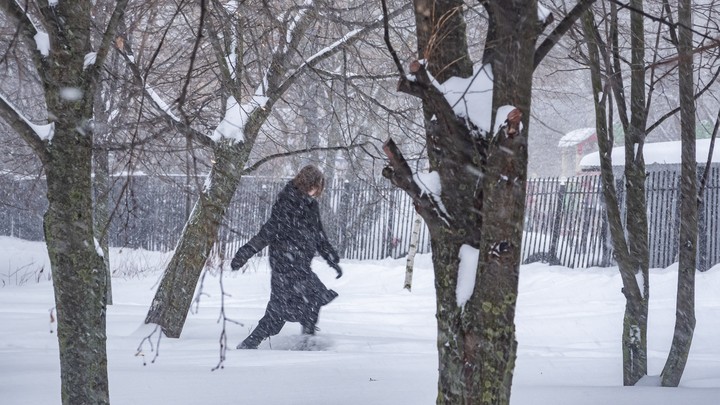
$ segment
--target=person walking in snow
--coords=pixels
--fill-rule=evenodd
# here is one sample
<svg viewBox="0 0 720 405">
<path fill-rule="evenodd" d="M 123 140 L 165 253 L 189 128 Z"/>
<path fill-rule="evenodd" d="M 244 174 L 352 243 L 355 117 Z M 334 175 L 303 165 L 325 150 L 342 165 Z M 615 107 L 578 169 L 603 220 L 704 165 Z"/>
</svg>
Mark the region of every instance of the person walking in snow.
<svg viewBox="0 0 720 405">
<path fill-rule="evenodd" d="M 319 315 L 320 308 L 336 298 L 339 294 L 325 286 L 311 268 L 311 261 L 318 252 L 337 273 L 337 279 L 343 275 L 342 270 L 338 264 L 339 256 L 328 240 L 321 222 L 317 199 L 324 190 L 324 176 L 318 168 L 310 164 L 302 168 L 278 195 L 273 206 L 270 219 L 261 227 L 260 231 L 243 246 L 239 248 L 231 262 L 232 271 L 240 270 L 250 258 L 269 245 L 269 261 L 271 269 L 271 295 L 265 313 L 249 336 L 236 347 L 240 349 L 256 349 L 263 340 L 279 333 L 286 322 L 300 322 L 304 335 L 314 335 Z"/>
</svg>

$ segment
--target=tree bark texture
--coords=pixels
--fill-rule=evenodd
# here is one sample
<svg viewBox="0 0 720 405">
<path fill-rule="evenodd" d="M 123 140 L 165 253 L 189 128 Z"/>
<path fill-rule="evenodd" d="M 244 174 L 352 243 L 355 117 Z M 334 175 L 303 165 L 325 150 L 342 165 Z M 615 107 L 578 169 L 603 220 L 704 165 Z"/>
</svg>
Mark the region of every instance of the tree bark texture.
<svg viewBox="0 0 720 405">
<path fill-rule="evenodd" d="M 606 73 L 620 65 L 611 63 L 610 55 L 618 55 L 613 49 L 606 49 L 595 26 L 592 13 L 588 11 L 583 18 L 583 26 L 588 45 L 589 64 L 595 103 L 597 135 L 601 162 L 601 173 L 604 197 L 613 247 L 623 283 L 622 292 L 626 299 L 622 336 L 623 368 L 623 385 L 633 385 L 647 374 L 647 330 L 649 291 L 649 256 L 647 244 L 647 220 L 645 196 L 645 168 L 642 152 L 644 142 L 646 115 L 644 102 L 631 101 L 631 120 L 623 120 L 626 136 L 625 186 L 626 192 L 626 226 L 623 226 L 620 204 L 615 187 L 615 179 L 612 169 L 612 136 L 608 127 L 609 116 L 607 105 L 611 105 L 608 95 L 615 94 L 620 116 L 628 116 L 620 83 L 609 74 L 603 78 L 600 67 L 604 64 Z M 644 101 L 644 72 L 641 67 L 639 73 L 636 68 L 631 75 L 633 95 Z M 632 17 L 632 28 L 642 33 L 642 22 Z M 633 58 L 641 58 L 645 52 L 633 48 Z M 642 40 L 633 39 L 633 46 L 645 49 Z M 610 25 L 612 30 L 617 29 L 617 19 L 614 13 Z M 633 59 L 633 67 L 643 66 L 637 59 Z"/>
<path fill-rule="evenodd" d="M 697 270 L 698 214 L 698 200 L 696 146 L 695 126 L 696 114 L 693 85 L 692 30 L 692 13 L 690 0 L 679 0 L 679 47 L 679 83 L 682 144 L 680 198 L 679 262 L 675 328 L 669 355 L 663 369 L 661 382 L 662 386 L 678 387 L 684 371 L 693 338 L 696 320 L 695 315 L 695 274 Z"/>
<path fill-rule="evenodd" d="M 93 176 L 94 228 L 95 234 L 103 254 L 103 259 L 106 269 L 106 305 L 112 305 L 112 284 L 111 280 L 112 274 L 109 262 L 109 236 L 110 212 L 109 203 L 111 191 L 109 161 L 109 154 L 107 150 L 103 150 L 96 148 L 93 155 Z"/>
<path fill-rule="evenodd" d="M 93 127 L 92 122 L 94 100 L 100 71 L 104 62 L 114 28 L 127 3 L 123 0 L 117 2 L 101 41 L 91 47 L 92 31 L 97 28 L 92 12 L 94 3 L 89 0 L 66 0 L 50 7 L 46 2 L 40 5 L 38 17 L 49 38 L 50 48 L 46 56 L 36 50 L 33 60 L 43 87 L 48 119 L 54 125 L 53 138 L 42 138 L 30 129 L 16 128 L 43 162 L 47 181 L 48 208 L 44 218 L 44 231 L 52 272 L 56 308 L 60 363 L 61 396 L 63 405 L 94 404 L 109 404 L 106 344 L 106 300 L 107 270 L 94 235 L 92 188 Z M 25 44 L 35 51 L 34 38 L 36 27 L 17 2 L 3 2 L 1 7 L 18 22 Z M 95 64 L 85 65 L 85 56 L 96 50 Z M 66 89 L 77 90 L 79 98 L 67 97 Z"/>
<path fill-rule="evenodd" d="M 426 137 L 430 171 L 438 174 L 442 185 L 441 204 L 426 194 L 414 183 L 412 171 L 394 142 L 390 139 L 383 147 L 390 162 L 383 174 L 412 197 L 416 208 L 428 226 L 432 245 L 437 303 L 439 374 L 437 404 L 508 404 L 517 349 L 514 323 L 524 210 L 527 160 L 527 134 L 535 43 L 541 27 L 533 1 L 483 1 L 489 16 L 489 30 L 484 62 L 492 67 L 494 81 L 492 114 L 501 106 L 510 105 L 516 107 L 510 115 L 496 118 L 504 124 L 497 133 L 486 133 L 455 114 L 445 98 L 430 83 L 428 72 L 441 83 L 450 77 L 470 77 L 473 73 L 466 40 L 462 1 L 415 0 L 414 4 L 417 25 L 418 55 L 425 61 L 411 64 L 414 80 L 401 79 L 399 90 L 422 98 L 425 117 Z M 479 255 L 473 292 L 468 301 L 460 305 L 457 296 L 459 253 L 464 244 L 479 250 Z"/>
<path fill-rule="evenodd" d="M 248 153 L 244 145 L 220 145 L 215 150 L 216 162 L 213 167 L 203 190 L 193 209 L 182 233 L 174 254 L 166 269 L 145 320 L 145 323 L 153 323 L 161 326 L 166 336 L 177 339 L 180 335 L 193 299 L 198 280 L 217 237 L 217 233 L 225 213 L 238 186 Z"/>
<path fill-rule="evenodd" d="M 50 152 L 51 157 L 46 167 L 49 206 L 44 218 L 45 237 L 52 269 L 58 325 L 57 330 L 60 352 L 62 391 L 62 402 L 67 405 L 84 404 L 109 404 L 106 346 L 106 296 L 107 273 L 103 259 L 97 252 L 93 231 L 91 167 L 92 136 L 78 134 L 76 130 L 76 120 L 66 115 L 69 122 L 56 121 L 55 134 Z"/>
<path fill-rule="evenodd" d="M 422 219 L 420 216 L 416 216 L 415 220 L 413 221 L 413 225 L 409 247 L 406 264 L 406 270 L 404 283 L 403 287 L 409 291 L 411 291 L 415 257 L 417 252 L 420 231 L 422 223 Z"/>
</svg>

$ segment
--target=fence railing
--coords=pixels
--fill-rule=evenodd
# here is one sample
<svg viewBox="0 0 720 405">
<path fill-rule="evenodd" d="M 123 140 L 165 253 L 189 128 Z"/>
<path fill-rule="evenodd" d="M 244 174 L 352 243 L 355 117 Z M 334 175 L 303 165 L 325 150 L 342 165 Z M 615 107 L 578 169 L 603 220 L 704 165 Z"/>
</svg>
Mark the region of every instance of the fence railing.
<svg viewBox="0 0 720 405">
<path fill-rule="evenodd" d="M 561 180 L 557 178 L 529 180 L 527 188 L 525 226 L 522 250 L 523 262 L 544 261 L 569 267 L 611 266 L 614 262 L 599 177 L 588 175 Z M 321 213 L 327 234 L 344 259 L 375 259 L 404 256 L 408 252 L 415 213 L 412 203 L 405 193 L 391 186 L 379 187 L 364 183 L 334 182 L 328 185 L 321 200 Z M 114 176 L 112 203 L 113 214 L 109 235 L 110 245 L 164 251 L 174 249 L 197 196 L 197 190 L 204 180 L 182 176 Z M 268 217 L 276 196 L 288 179 L 244 177 L 221 225 L 217 254 L 227 257 L 257 232 Z M 679 227 L 678 192 L 678 175 L 674 172 L 652 172 L 646 182 L 649 231 L 650 267 L 665 267 L 677 260 L 677 231 Z M 35 240 L 43 240 L 42 219 L 46 208 L 44 179 L 20 180 L 0 175 L 0 186 L 7 192 L 0 199 L 0 234 Z M 720 261 L 720 168 L 713 167 L 699 215 L 699 268 L 706 269 Z M 420 235 L 418 252 L 428 252 L 430 248 L 428 229 L 423 226 Z M 624 208 L 624 195 L 620 191 L 619 196 Z"/>
</svg>

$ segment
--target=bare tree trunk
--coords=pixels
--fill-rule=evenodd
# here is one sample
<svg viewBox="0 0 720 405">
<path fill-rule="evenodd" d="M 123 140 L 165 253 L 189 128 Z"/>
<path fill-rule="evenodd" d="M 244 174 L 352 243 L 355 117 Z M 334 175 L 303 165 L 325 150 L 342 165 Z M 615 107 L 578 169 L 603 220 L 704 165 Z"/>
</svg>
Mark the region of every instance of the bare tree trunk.
<svg viewBox="0 0 720 405">
<path fill-rule="evenodd" d="M 94 3 L 88 0 L 65 0 L 51 6 L 42 1 L 33 17 L 41 21 L 36 25 L 18 2 L 0 2 L 0 9 L 17 25 L 18 45 L 27 47 L 27 54 L 32 54 L 37 76 L 42 86 L 47 112 L 47 131 L 37 131 L 5 97 L 0 97 L 0 114 L 27 143 L 43 163 L 46 175 L 48 208 L 44 216 L 44 233 L 51 265 L 58 323 L 57 330 L 59 347 L 62 403 L 66 405 L 89 404 L 109 404 L 106 344 L 106 318 L 107 270 L 94 234 L 92 189 L 93 128 L 92 124 L 94 101 L 100 75 L 117 23 L 127 4 L 126 0 L 116 2 L 105 33 L 100 33 L 101 40 L 91 48 L 91 39 L 101 18 L 95 19 L 92 14 Z M 50 49 L 43 49 L 40 40 L 36 42 L 37 26 L 46 27 Z M 94 63 L 86 64 L 86 58 L 93 51 Z"/>
<path fill-rule="evenodd" d="M 94 202 L 94 226 L 96 237 L 99 242 L 103 255 L 103 260 L 106 268 L 107 282 L 106 297 L 107 305 L 112 305 L 112 285 L 111 280 L 112 274 L 109 262 L 109 243 L 110 221 L 109 202 L 111 191 L 108 151 L 96 148 L 93 154 L 93 172 L 94 176 L 93 180 Z"/>
<path fill-rule="evenodd" d="M 160 324 L 166 336 L 177 339 L 180 335 L 193 299 L 198 280 L 216 240 L 217 234 L 227 208 L 238 186 L 244 164 L 247 160 L 247 153 L 242 146 L 221 146 L 215 150 L 216 161 L 182 233 L 174 254 L 166 270 L 146 317 L 145 323 Z"/>
<path fill-rule="evenodd" d="M 51 158 L 46 167 L 49 206 L 44 218 L 45 237 L 52 268 L 58 324 L 57 329 L 60 353 L 63 404 L 109 404 L 106 347 L 106 314 L 107 272 L 104 262 L 95 247 L 93 230 L 91 170 L 92 148 L 92 136 L 82 136 L 76 132 L 78 119 L 66 123 L 56 122 Z"/>
<path fill-rule="evenodd" d="M 696 114 L 693 85 L 692 26 L 691 0 L 679 0 L 678 26 L 679 81 L 682 151 L 681 166 L 680 205 L 679 261 L 675 327 L 671 348 L 665 365 L 662 372 L 661 386 L 677 387 L 684 372 L 693 338 L 696 321 L 695 316 L 695 275 L 697 270 L 698 204 L 695 122 Z"/>
<path fill-rule="evenodd" d="M 645 195 L 645 169 L 642 151 L 645 130 L 644 73 L 641 62 L 644 51 L 643 39 L 636 39 L 637 33 L 643 33 L 641 16 L 633 14 L 632 20 L 633 36 L 633 59 L 631 107 L 631 120 L 623 119 L 623 124 L 626 129 L 626 159 L 625 163 L 626 191 L 626 227 L 623 226 L 612 166 L 612 152 L 613 135 L 610 131 L 607 105 L 612 105 L 608 94 L 614 94 L 618 102 L 620 117 L 627 117 L 622 86 L 612 74 L 615 67 L 610 58 L 610 54 L 616 55 L 614 48 L 606 49 L 594 24 L 592 12 L 585 13 L 583 25 L 588 46 L 588 53 L 596 112 L 596 121 L 604 199 L 606 204 L 610 233 L 623 284 L 622 291 L 626 299 L 622 339 L 623 365 L 623 385 L 633 385 L 647 374 L 647 328 L 649 293 L 649 273 L 647 239 L 647 225 Z M 615 38 L 613 34 L 617 28 L 617 14 L 614 5 L 610 23 L 610 37 Z M 604 63 L 607 73 L 605 87 L 602 83 L 601 67 Z M 613 48 L 618 45 L 611 39 Z"/>
<path fill-rule="evenodd" d="M 466 42 L 463 1 L 428 1 L 414 2 L 418 40 L 418 54 L 427 64 L 413 63 L 410 70 L 415 80 L 401 79 L 399 90 L 422 98 L 425 117 L 426 137 L 430 171 L 438 174 L 442 189 L 442 208 L 431 198 L 421 192 L 409 166 L 392 140 L 387 141 L 384 148 L 390 162 L 383 174 L 412 197 L 430 232 L 437 300 L 439 375 L 437 404 L 508 404 L 516 355 L 514 316 L 517 296 L 521 238 L 523 225 L 527 160 L 527 137 L 535 43 L 542 26 L 533 1 L 483 1 L 489 15 L 489 28 L 483 63 L 491 67 L 494 80 L 492 111 L 494 116 L 500 106 L 509 105 L 516 107 L 509 115 L 496 118 L 505 124 L 497 133 L 478 134 L 465 118 L 457 116 L 447 101 L 429 81 L 427 70 L 441 83 L 451 77 L 470 77 L 474 73 Z M 457 290 L 461 251 L 468 247 L 478 251 L 478 261 L 471 295 L 464 303 L 459 300 Z"/>
</svg>

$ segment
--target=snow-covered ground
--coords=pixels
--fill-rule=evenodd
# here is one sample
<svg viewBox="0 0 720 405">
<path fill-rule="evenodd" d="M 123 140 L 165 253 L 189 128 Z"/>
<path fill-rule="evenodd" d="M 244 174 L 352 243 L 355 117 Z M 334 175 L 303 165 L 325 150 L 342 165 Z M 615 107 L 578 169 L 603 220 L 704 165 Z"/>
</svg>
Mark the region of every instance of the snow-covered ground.
<svg viewBox="0 0 720 405">
<path fill-rule="evenodd" d="M 108 348 L 111 403 L 115 405 L 171 404 L 175 405 L 216 404 L 324 405 L 435 404 L 437 365 L 435 345 L 434 290 L 430 256 L 421 254 L 417 260 L 412 293 L 402 289 L 405 260 L 343 261 L 344 277 L 336 281 L 333 271 L 320 261 L 314 262 L 316 273 L 341 296 L 321 311 L 316 351 L 295 351 L 301 326 L 288 323 L 280 334 L 254 351 L 228 350 L 223 369 L 211 371 L 219 362 L 221 325 L 218 321 L 221 301 L 219 276 L 207 274 L 198 310 L 190 314 L 181 339 L 161 339 L 157 360 L 146 341 L 141 356 L 136 356 L 141 341 L 152 331 L 142 324 L 167 254 L 112 249 L 114 304 L 108 310 Z M 517 319 L 519 350 L 511 403 L 515 405 L 663 405 L 670 404 L 717 405 L 720 399 L 720 265 L 697 276 L 697 327 L 688 364 L 680 388 L 658 388 L 657 378 L 649 377 L 638 387 L 622 387 L 620 339 L 624 303 L 617 268 L 572 269 L 536 264 L 522 266 Z M 48 259 L 43 244 L 0 236 L 0 403 L 7 405 L 60 404 L 58 345 L 49 311 L 54 307 L 52 285 L 47 276 Z M 269 296 L 269 272 L 265 258 L 255 258 L 246 273 L 227 273 L 223 276 L 226 316 L 243 324 L 227 323 L 228 343 L 234 349 L 262 315 Z M 652 270 L 649 346 L 650 375 L 659 375 L 672 340 L 676 276 L 675 267 Z"/>
</svg>

